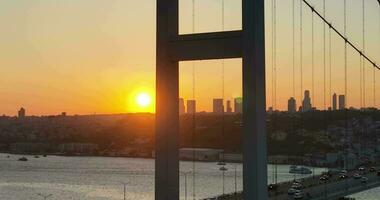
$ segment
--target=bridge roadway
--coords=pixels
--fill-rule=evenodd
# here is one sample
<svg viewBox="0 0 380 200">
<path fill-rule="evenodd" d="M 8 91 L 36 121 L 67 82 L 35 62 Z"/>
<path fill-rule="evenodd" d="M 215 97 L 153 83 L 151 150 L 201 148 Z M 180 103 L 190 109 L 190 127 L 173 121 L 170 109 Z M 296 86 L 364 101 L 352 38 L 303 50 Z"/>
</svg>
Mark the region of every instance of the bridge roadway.
<svg viewBox="0 0 380 200">
<path fill-rule="evenodd" d="M 364 176 L 368 178 L 367 182 L 363 183 L 361 179 L 354 179 L 353 177 L 354 171 L 348 173 L 348 178 L 344 179 L 339 179 L 339 174 L 335 174 L 331 176 L 328 182 L 323 183 L 319 180 L 320 176 L 311 177 L 300 180 L 304 187 L 303 192 L 304 196 L 303 200 L 336 200 L 343 197 L 378 187 L 380 186 L 380 176 L 377 176 L 377 172 L 369 173 L 365 173 Z M 269 191 L 269 200 L 294 200 L 293 196 L 288 195 L 287 191 L 291 186 L 293 181 L 289 182 L 283 182 L 278 185 L 277 191 Z M 241 193 L 237 194 L 224 195 L 224 197 L 220 197 L 205 199 L 208 200 L 216 199 L 223 200 L 243 200 Z"/>
</svg>

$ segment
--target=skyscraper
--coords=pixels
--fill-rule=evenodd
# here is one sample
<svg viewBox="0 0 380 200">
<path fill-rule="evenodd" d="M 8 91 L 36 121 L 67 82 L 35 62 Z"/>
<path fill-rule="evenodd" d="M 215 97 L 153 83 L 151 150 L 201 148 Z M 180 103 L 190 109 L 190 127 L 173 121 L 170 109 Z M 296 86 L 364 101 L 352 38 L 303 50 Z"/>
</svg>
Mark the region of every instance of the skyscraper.
<svg viewBox="0 0 380 200">
<path fill-rule="evenodd" d="M 332 97 L 332 101 L 333 107 L 332 105 L 333 108 L 331 109 L 336 110 L 337 110 L 337 96 L 335 92 Z"/>
<path fill-rule="evenodd" d="M 185 109 L 184 100 L 185 99 L 181 98 L 179 100 L 179 115 L 183 115 L 185 113 Z"/>
<path fill-rule="evenodd" d="M 213 99 L 213 113 L 218 114 L 222 114 L 224 111 L 223 99 Z"/>
<path fill-rule="evenodd" d="M 23 108 L 21 108 L 18 112 L 18 118 L 21 119 L 25 118 L 26 114 L 26 110 Z"/>
<path fill-rule="evenodd" d="M 346 108 L 346 104 L 345 95 L 339 95 L 339 110 L 344 110 Z"/>
<path fill-rule="evenodd" d="M 227 100 L 227 109 L 226 107 L 227 111 L 225 112 L 229 113 L 232 113 L 231 101 L 229 100 Z"/>
<path fill-rule="evenodd" d="M 292 96 L 288 101 L 288 112 L 291 113 L 295 113 L 296 111 L 296 101 Z"/>
<path fill-rule="evenodd" d="M 192 114 L 196 113 L 196 100 L 187 100 L 187 112 L 188 114 Z"/>
<path fill-rule="evenodd" d="M 243 108 L 242 110 L 243 104 L 242 106 L 243 100 L 243 98 L 241 97 L 237 97 L 239 98 L 235 98 L 234 101 L 234 112 L 237 113 L 242 113 L 242 112 Z"/>
<path fill-rule="evenodd" d="M 305 90 L 304 95 L 304 99 L 302 103 L 302 111 L 305 112 L 310 111 L 312 108 L 311 100 L 310 96 L 310 92 L 309 90 Z"/>
</svg>

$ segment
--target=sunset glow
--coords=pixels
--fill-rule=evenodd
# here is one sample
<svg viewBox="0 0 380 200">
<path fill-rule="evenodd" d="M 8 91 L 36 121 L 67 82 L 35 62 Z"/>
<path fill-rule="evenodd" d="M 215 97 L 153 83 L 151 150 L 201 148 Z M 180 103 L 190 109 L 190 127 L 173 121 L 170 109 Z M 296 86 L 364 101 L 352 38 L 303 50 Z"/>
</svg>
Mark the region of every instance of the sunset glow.
<svg viewBox="0 0 380 200">
<path fill-rule="evenodd" d="M 143 108 L 148 107 L 151 103 L 152 99 L 151 101 L 151 96 L 149 94 L 145 93 L 141 93 L 136 97 L 136 101 L 139 106 Z"/>
</svg>

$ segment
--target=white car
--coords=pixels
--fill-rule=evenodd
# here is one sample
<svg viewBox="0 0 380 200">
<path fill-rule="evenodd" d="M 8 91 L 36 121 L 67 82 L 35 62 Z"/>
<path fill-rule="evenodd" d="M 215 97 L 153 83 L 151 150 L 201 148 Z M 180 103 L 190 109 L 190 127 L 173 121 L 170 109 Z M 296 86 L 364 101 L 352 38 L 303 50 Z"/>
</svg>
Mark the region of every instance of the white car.
<svg viewBox="0 0 380 200">
<path fill-rule="evenodd" d="M 362 184 L 363 183 L 367 183 L 368 179 L 368 178 L 363 176 L 361 179 Z"/>
<path fill-rule="evenodd" d="M 291 187 L 288 191 L 288 195 L 293 195 L 298 191 L 296 189 L 292 188 Z"/>
<path fill-rule="evenodd" d="M 303 199 L 304 196 L 302 192 L 300 191 L 301 192 L 296 192 L 293 197 L 295 198 L 293 199 Z"/>
<path fill-rule="evenodd" d="M 362 177 L 359 173 L 355 173 L 353 177 L 355 178 L 353 179 L 361 179 Z"/>
</svg>

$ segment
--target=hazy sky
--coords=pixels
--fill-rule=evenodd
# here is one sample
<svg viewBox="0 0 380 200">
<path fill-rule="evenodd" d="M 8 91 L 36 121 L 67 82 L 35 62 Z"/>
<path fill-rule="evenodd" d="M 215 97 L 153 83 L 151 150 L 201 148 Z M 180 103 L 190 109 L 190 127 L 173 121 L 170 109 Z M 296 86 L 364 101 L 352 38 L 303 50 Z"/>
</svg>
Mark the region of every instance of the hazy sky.
<svg viewBox="0 0 380 200">
<path fill-rule="evenodd" d="M 133 102 L 136 94 L 142 91 L 154 94 L 155 72 L 155 0 L 0 0 L 0 114 L 14 115 L 22 105 L 30 115 L 55 114 L 65 111 L 71 114 L 112 113 L 145 111 L 138 109 Z M 241 59 L 225 60 L 225 72 L 223 77 L 221 60 L 201 61 L 181 63 L 180 72 L 181 87 L 180 94 L 186 99 L 192 98 L 192 66 L 195 66 L 195 96 L 198 101 L 198 110 L 210 110 L 213 98 L 222 96 L 222 81 L 224 76 L 225 88 L 225 99 L 231 99 L 241 95 Z M 278 0 L 277 57 L 278 81 L 277 107 L 283 109 L 292 93 L 292 0 Z M 196 32 L 222 31 L 221 20 L 221 0 L 196 0 Z M 379 18 L 379 9 L 375 0 L 366 0 L 366 51 L 370 57 L 380 63 Z M 319 108 L 323 108 L 323 32 L 321 20 L 315 16 L 315 103 Z M 311 85 L 311 19 L 310 10 L 304 6 L 303 88 L 312 90 Z M 332 91 L 339 93 L 344 93 L 343 60 L 343 42 L 333 32 L 333 80 Z M 348 37 L 360 47 L 362 46 L 361 15 L 361 0 L 348 0 Z M 349 79 L 348 104 L 359 107 L 359 56 L 349 48 Z M 234 30 L 241 29 L 241 0 L 225 0 L 226 5 L 225 16 L 225 30 Z M 271 45 L 271 0 L 267 0 L 266 10 L 267 32 L 267 93 L 268 105 L 272 105 Z M 343 0 L 329 0 L 327 4 L 326 16 L 338 29 L 343 31 Z M 180 0 L 180 33 L 191 33 L 191 0 Z M 367 62 L 366 69 L 366 97 L 367 105 L 373 105 L 373 69 Z M 299 105 L 300 99 L 299 39 L 296 39 L 296 77 L 296 98 Z M 299 0 L 296 1 L 296 38 L 299 38 Z M 322 11 L 322 0 L 309 0 L 315 5 L 317 10 Z M 380 82 L 379 72 L 377 72 L 377 87 Z M 377 91 L 377 101 L 380 97 L 380 91 Z M 326 44 L 328 44 L 328 34 L 326 34 Z M 328 95 L 325 99 L 329 105 Z M 327 78 L 327 93 L 329 87 Z M 150 107 L 147 111 L 154 111 Z"/>
</svg>

